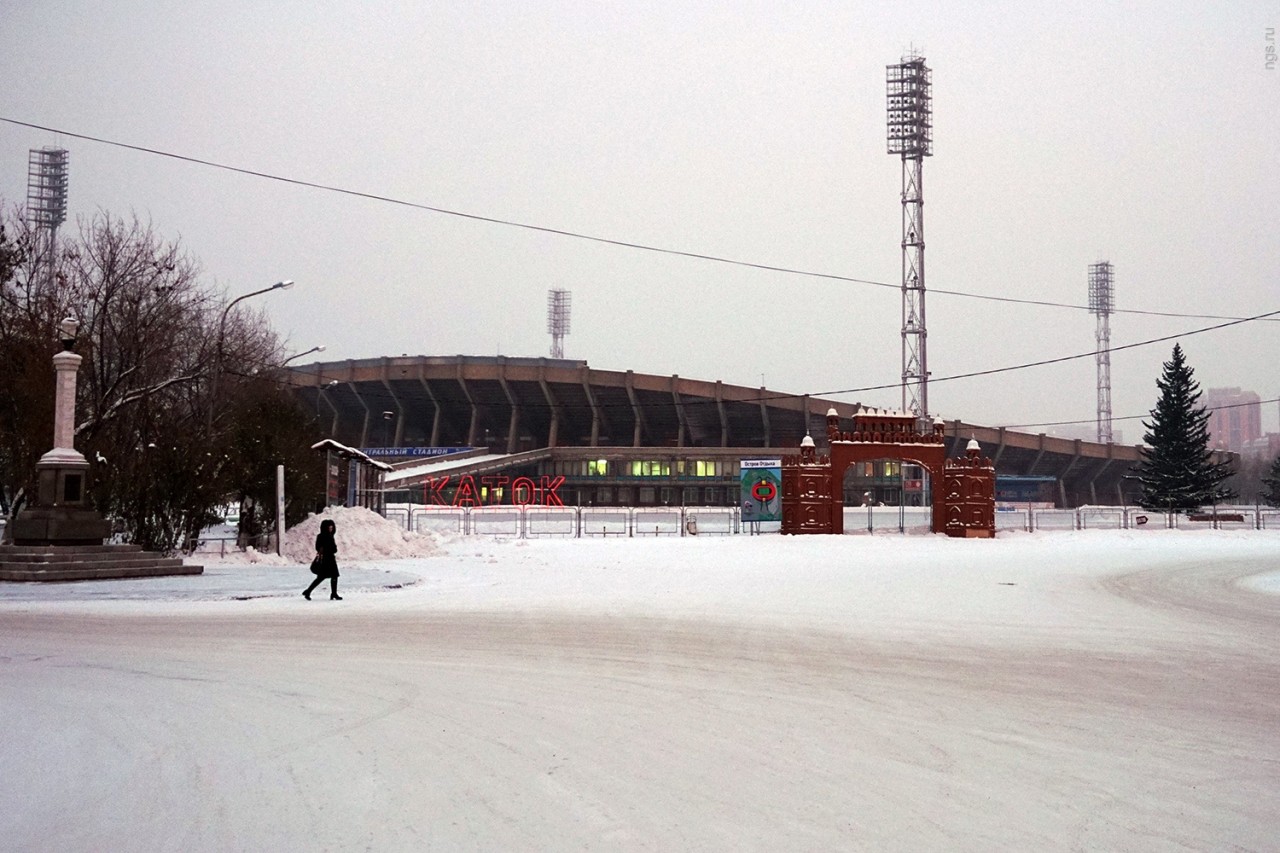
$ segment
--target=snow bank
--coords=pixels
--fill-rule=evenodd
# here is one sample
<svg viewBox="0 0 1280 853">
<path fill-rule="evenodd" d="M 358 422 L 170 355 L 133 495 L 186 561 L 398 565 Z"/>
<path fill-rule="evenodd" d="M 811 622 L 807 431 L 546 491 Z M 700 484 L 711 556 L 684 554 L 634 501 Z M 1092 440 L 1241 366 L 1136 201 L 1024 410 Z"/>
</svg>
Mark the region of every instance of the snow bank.
<svg viewBox="0 0 1280 853">
<path fill-rule="evenodd" d="M 363 508 L 331 507 L 319 514 L 311 514 L 304 520 L 286 531 L 281 555 L 249 548 L 244 552 L 229 552 L 224 556 L 197 554 L 191 561 L 206 564 L 222 564 L 294 565 L 309 563 L 314 556 L 314 542 L 323 520 L 333 520 L 336 526 L 335 537 L 338 548 L 339 567 L 347 563 L 389 559 L 432 557 L 444 553 L 436 536 L 408 531 L 370 510 Z"/>
</svg>

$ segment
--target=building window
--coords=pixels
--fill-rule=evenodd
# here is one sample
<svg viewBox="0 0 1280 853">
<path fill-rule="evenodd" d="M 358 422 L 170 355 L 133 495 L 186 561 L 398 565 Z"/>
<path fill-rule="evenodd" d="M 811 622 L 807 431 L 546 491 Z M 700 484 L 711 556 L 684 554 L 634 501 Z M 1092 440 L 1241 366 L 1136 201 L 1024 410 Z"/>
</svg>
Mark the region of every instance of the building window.
<svg viewBox="0 0 1280 853">
<path fill-rule="evenodd" d="M 602 459 L 598 460 L 589 460 L 587 464 L 587 472 L 588 476 L 607 476 L 608 472 L 608 460 Z"/>
<path fill-rule="evenodd" d="M 641 477 L 660 476 L 669 476 L 671 471 L 670 462 L 654 460 L 635 460 L 630 463 L 630 472 L 631 476 Z"/>
<path fill-rule="evenodd" d="M 694 467 L 694 475 L 700 477 L 712 477 L 716 476 L 716 464 L 715 460 L 696 460 Z"/>
<path fill-rule="evenodd" d="M 651 505 L 654 503 L 655 495 L 655 489 L 652 487 L 639 487 L 639 501 L 640 505 Z"/>
</svg>

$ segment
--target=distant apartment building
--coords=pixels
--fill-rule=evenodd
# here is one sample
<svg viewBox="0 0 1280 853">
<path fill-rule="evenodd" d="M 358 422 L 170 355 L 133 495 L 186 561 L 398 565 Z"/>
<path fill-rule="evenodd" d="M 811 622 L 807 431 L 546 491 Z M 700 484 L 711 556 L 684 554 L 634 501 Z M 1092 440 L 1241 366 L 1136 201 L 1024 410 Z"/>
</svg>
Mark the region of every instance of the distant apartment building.
<svg viewBox="0 0 1280 853">
<path fill-rule="evenodd" d="M 1215 449 L 1241 452 L 1262 438 L 1261 417 L 1261 400 L 1257 393 L 1233 387 L 1229 388 L 1210 388 L 1205 391 L 1199 402 L 1210 410 L 1210 446 Z"/>
</svg>

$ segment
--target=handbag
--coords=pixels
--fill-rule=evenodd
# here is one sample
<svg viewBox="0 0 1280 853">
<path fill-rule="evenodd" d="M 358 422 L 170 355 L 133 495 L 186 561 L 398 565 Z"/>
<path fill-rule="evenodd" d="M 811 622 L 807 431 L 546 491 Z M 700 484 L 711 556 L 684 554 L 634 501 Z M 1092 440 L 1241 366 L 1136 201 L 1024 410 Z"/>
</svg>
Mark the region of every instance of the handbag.
<svg viewBox="0 0 1280 853">
<path fill-rule="evenodd" d="M 322 558 L 318 556 L 311 561 L 310 570 L 314 575 L 320 575 L 322 570 Z"/>
</svg>

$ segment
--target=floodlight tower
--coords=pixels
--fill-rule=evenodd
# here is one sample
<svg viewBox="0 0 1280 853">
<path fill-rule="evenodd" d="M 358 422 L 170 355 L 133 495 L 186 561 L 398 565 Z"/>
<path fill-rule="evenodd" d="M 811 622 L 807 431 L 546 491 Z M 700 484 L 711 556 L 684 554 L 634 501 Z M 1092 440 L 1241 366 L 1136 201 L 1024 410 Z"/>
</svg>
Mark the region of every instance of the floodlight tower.
<svg viewBox="0 0 1280 853">
<path fill-rule="evenodd" d="M 1096 315 L 1097 415 L 1097 440 L 1101 443 L 1113 442 L 1110 370 L 1110 341 L 1109 318 L 1114 308 L 1113 267 L 1108 260 L 1089 265 L 1088 283 L 1089 311 Z"/>
<path fill-rule="evenodd" d="M 68 152 L 64 149 L 47 147 L 29 150 L 27 208 L 27 213 L 34 228 L 36 240 L 35 253 L 37 258 L 46 258 L 52 271 L 53 259 L 57 228 L 65 221 L 68 183 Z"/>
<path fill-rule="evenodd" d="M 888 154 L 900 154 L 902 166 L 902 327 L 902 409 L 924 419 L 928 417 L 927 385 L 928 381 L 924 251 L 923 191 L 922 170 L 923 158 L 932 154 L 931 72 L 922 56 L 910 51 L 899 64 L 887 66 L 887 130 Z"/>
<path fill-rule="evenodd" d="M 564 289 L 552 289 L 548 291 L 547 314 L 547 331 L 552 335 L 551 357 L 559 359 L 564 357 L 563 339 L 570 331 L 571 292 Z"/>
</svg>

